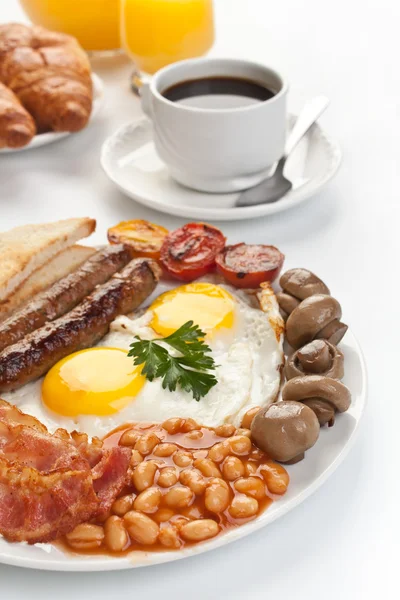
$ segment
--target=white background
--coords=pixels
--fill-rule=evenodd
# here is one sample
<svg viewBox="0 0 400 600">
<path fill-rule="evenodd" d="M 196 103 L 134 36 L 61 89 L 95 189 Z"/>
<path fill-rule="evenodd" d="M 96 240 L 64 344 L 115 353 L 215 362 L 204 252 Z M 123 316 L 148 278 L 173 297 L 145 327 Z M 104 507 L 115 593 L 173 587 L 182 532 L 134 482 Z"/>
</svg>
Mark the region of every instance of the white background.
<svg viewBox="0 0 400 600">
<path fill-rule="evenodd" d="M 364 349 L 369 371 L 369 403 L 359 438 L 347 460 L 320 491 L 293 512 L 254 535 L 225 548 L 180 562 L 130 572 L 89 574 L 64 574 L 29 571 L 0 565 L 0 594 L 5 599 L 135 598 L 142 600 L 191 598 L 320 599 L 398 598 L 400 485 L 399 454 L 400 402 L 398 380 L 400 217 L 400 63 L 400 4 L 394 0 L 302 0 L 216 0 L 218 39 L 213 54 L 254 58 L 284 70 L 291 81 L 290 110 L 297 111 L 305 100 L 318 92 L 326 94 L 333 101 L 321 124 L 340 141 L 344 154 L 343 166 L 335 180 L 319 195 L 303 206 L 275 217 L 222 225 L 230 242 L 248 241 L 275 244 L 287 255 L 287 265 L 308 267 L 322 276 L 343 305 L 344 315 Z M 0 158 L 0 228 L 81 215 L 98 218 L 97 242 L 104 240 L 106 228 L 120 220 L 141 217 L 175 228 L 182 222 L 140 207 L 114 189 L 99 167 L 100 144 L 117 126 L 139 115 L 138 101 L 127 90 L 128 62 L 93 64 L 106 83 L 106 103 L 101 116 L 86 130 L 53 146 Z M 14 0 L 0 2 L 0 22 L 24 18 Z M 71 11 L 79 6 L 79 0 L 71 0 Z"/>
</svg>

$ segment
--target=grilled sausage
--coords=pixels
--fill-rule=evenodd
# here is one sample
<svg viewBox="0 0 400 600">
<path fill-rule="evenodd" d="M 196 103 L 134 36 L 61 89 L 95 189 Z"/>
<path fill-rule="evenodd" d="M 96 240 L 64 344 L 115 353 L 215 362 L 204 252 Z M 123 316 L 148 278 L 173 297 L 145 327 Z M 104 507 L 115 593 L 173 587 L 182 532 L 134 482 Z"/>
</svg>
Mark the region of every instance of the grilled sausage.
<svg viewBox="0 0 400 600">
<path fill-rule="evenodd" d="M 86 261 L 74 272 L 63 278 L 44 291 L 0 325 L 0 352 L 8 346 L 14 344 L 30 333 L 70 311 L 100 284 L 104 283 L 117 271 L 126 265 L 132 258 L 130 250 L 122 245 L 108 246 L 91 257 Z"/>
<path fill-rule="evenodd" d="M 12 346 L 7 347 L 0 355 L 0 392 L 15 390 L 45 374 L 53 365 L 66 356 L 76 351 L 93 346 L 108 332 L 110 323 L 119 315 L 129 313 L 138 307 L 150 294 L 156 286 L 160 272 L 159 265 L 150 259 L 137 258 L 133 260 L 120 272 L 115 273 L 110 280 L 98 288 L 69 313 L 31 333 L 23 339 Z"/>
</svg>

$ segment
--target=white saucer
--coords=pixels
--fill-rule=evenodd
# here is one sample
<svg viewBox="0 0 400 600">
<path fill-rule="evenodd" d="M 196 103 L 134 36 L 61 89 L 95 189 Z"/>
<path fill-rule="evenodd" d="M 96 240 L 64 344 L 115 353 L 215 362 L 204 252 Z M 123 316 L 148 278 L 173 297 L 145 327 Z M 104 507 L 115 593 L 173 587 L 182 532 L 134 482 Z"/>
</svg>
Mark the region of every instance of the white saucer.
<svg viewBox="0 0 400 600">
<path fill-rule="evenodd" d="M 34 137 L 29 144 L 23 147 L 14 149 L 10 148 L 6 148 L 0 149 L 0 153 L 5 154 L 19 152 L 40 147 L 57 141 L 73 134 L 70 132 L 49 132 L 47 133 L 39 134 Z M 102 104 L 104 95 L 103 92 L 103 82 L 99 76 L 92 74 L 93 90 L 93 101 L 92 112 L 90 117 L 89 124 L 98 112 Z"/>
<path fill-rule="evenodd" d="M 287 163 L 285 174 L 293 183 L 293 189 L 276 203 L 247 207 L 234 207 L 238 193 L 222 194 L 201 193 L 179 185 L 170 177 L 166 166 L 157 156 L 153 142 L 152 124 L 147 118 L 141 118 L 120 128 L 104 142 L 101 154 L 101 163 L 105 172 L 121 191 L 138 202 L 161 212 L 185 218 L 219 220 L 238 220 L 263 216 L 279 212 L 302 203 L 316 193 L 335 175 L 341 160 L 341 152 L 338 144 L 329 138 L 316 123 L 309 132 L 294 151 Z M 289 128 L 296 120 L 292 114 L 289 118 Z"/>
</svg>

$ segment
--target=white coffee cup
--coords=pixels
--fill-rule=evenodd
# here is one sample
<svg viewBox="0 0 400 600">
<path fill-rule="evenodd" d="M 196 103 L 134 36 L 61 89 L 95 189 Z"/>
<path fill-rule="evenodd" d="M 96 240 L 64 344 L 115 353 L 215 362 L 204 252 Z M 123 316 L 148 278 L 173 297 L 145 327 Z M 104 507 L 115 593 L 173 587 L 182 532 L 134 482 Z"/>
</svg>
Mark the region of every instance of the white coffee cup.
<svg viewBox="0 0 400 600">
<path fill-rule="evenodd" d="M 183 185 L 202 191 L 215 192 L 232 192 L 250 187 L 267 177 L 274 163 L 283 155 L 286 135 L 286 101 L 288 86 L 284 78 L 273 69 L 253 62 L 235 59 L 202 58 L 186 60 L 172 64 L 158 71 L 142 89 L 142 106 L 144 111 L 153 122 L 155 147 L 161 159 L 167 166 L 172 177 Z M 246 98 L 230 97 L 229 102 L 213 108 L 194 106 L 171 101 L 163 96 L 163 92 L 180 82 L 218 76 L 251 80 L 269 88 L 275 95 L 266 101 L 257 101 Z"/>
</svg>

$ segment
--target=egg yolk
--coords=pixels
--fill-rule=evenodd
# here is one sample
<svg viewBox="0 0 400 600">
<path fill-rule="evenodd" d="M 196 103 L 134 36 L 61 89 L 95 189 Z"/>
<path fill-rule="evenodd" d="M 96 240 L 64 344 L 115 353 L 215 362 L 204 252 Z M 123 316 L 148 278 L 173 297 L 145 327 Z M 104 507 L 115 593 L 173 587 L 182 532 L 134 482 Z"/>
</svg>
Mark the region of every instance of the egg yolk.
<svg viewBox="0 0 400 600">
<path fill-rule="evenodd" d="M 165 337 L 174 332 L 187 321 L 191 320 L 205 332 L 209 333 L 218 328 L 232 328 L 234 317 L 234 301 L 232 297 L 225 289 L 213 284 L 200 282 L 178 287 L 159 296 L 149 308 L 154 314 L 151 325 L 156 332 Z"/>
<path fill-rule="evenodd" d="M 133 365 L 133 359 L 128 357 L 126 351 L 116 348 L 93 348 L 71 354 L 54 365 L 45 377 L 42 387 L 42 399 L 47 408 L 63 416 L 92 415 L 100 416 L 114 414 L 128 405 L 141 389 L 145 381 L 145 377 L 141 375 L 141 365 L 137 366 Z"/>
</svg>

